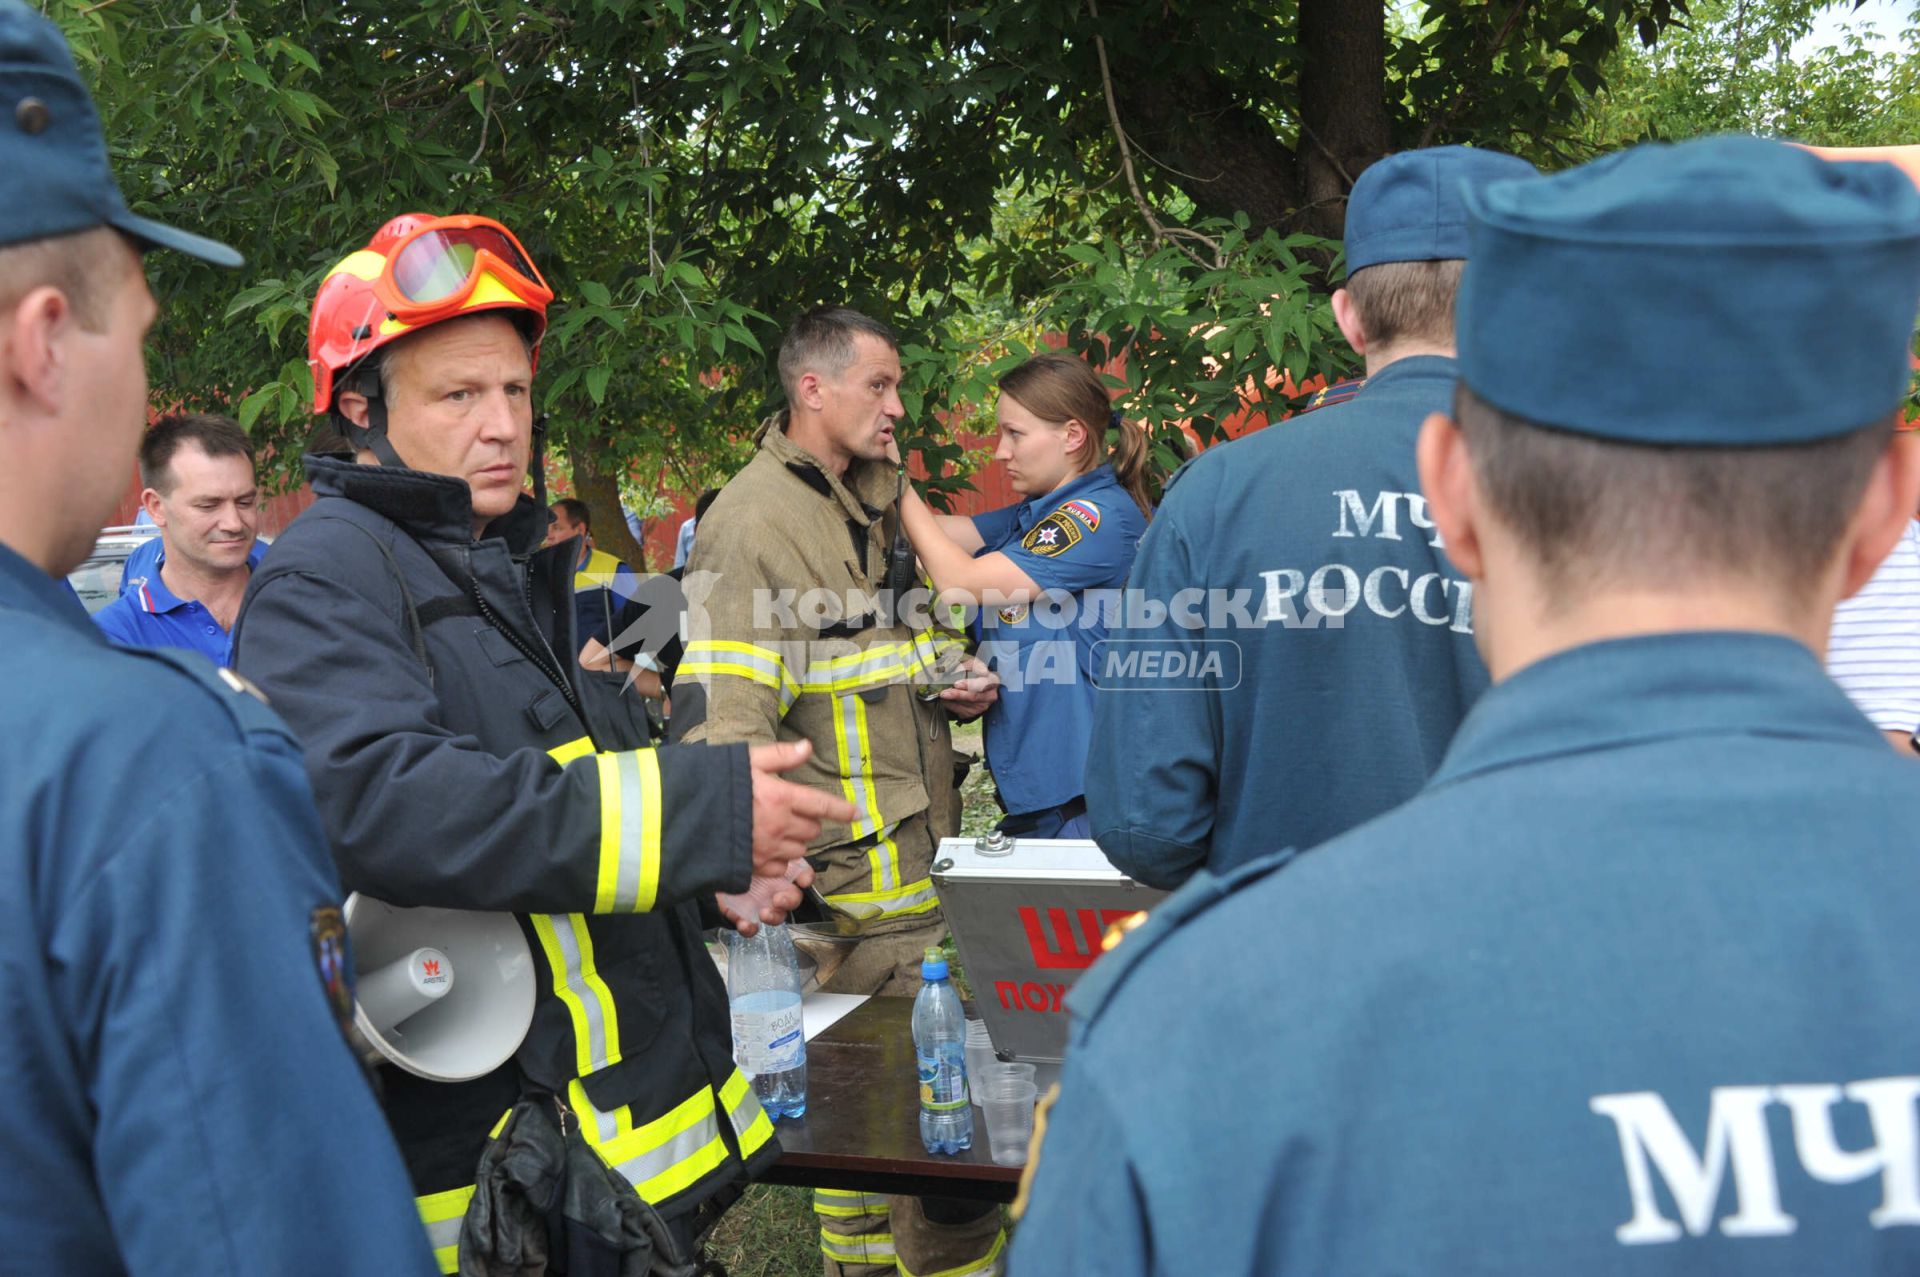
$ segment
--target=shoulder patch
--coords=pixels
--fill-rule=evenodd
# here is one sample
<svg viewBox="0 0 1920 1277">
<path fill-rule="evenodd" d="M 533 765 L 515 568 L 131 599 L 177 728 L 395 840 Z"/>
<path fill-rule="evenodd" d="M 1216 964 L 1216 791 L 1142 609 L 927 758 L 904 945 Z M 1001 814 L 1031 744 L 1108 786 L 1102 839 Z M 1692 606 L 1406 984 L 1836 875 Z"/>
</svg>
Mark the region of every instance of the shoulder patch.
<svg viewBox="0 0 1920 1277">
<path fill-rule="evenodd" d="M 1056 1081 L 1040 1099 L 1036 1108 L 1033 1131 L 1030 1138 L 1027 1161 L 1019 1178 L 1016 1198 L 1010 1209 L 1011 1217 L 1016 1223 L 1023 1218 L 1029 1204 L 1031 1187 L 1042 1150 L 1051 1109 L 1059 1098 L 1061 1091 L 1060 1083 Z"/>
<path fill-rule="evenodd" d="M 309 916 L 309 940 L 324 994 L 330 1009 L 343 1034 L 351 1044 L 354 1012 L 354 997 L 348 953 L 348 938 L 341 908 L 333 904 L 314 907 Z"/>
<path fill-rule="evenodd" d="M 1294 860 L 1297 852 L 1290 848 L 1256 859 L 1221 877 L 1202 870 L 1176 892 L 1150 910 L 1125 921 L 1123 934 L 1102 945 L 1104 951 L 1067 995 L 1067 1007 L 1076 1020 L 1092 1022 L 1133 969 L 1166 938 L 1248 884 L 1281 869 Z"/>
<path fill-rule="evenodd" d="M 269 705 L 270 701 L 263 691 L 253 682 L 229 668 L 223 666 L 217 669 L 217 676 L 233 691 L 252 696 L 263 705 Z"/>
<path fill-rule="evenodd" d="M 1082 522 L 1089 532 L 1096 531 L 1100 524 L 1100 514 L 1098 506 L 1093 502 L 1080 499 L 1066 501 L 1059 509 Z"/>
<path fill-rule="evenodd" d="M 1083 536 L 1080 526 L 1062 510 L 1056 510 L 1037 523 L 1021 540 L 1021 547 L 1040 557 L 1059 557 L 1079 542 Z"/>
<path fill-rule="evenodd" d="M 1313 395 L 1309 403 L 1299 410 L 1302 414 L 1351 399 L 1365 386 L 1366 377 L 1358 377 L 1344 380 L 1327 385 Z"/>
</svg>

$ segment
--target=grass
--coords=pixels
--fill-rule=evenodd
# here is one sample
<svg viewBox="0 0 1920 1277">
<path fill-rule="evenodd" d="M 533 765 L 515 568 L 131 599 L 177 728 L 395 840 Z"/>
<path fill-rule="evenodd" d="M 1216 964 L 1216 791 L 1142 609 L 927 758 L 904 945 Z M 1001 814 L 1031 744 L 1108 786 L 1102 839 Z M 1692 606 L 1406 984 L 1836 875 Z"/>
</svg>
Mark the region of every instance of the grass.
<svg viewBox="0 0 1920 1277">
<path fill-rule="evenodd" d="M 823 1264 L 811 1202 L 811 1190 L 804 1188 L 756 1184 L 731 1208 L 716 1227 L 709 1242 L 709 1252 L 726 1267 L 731 1277 L 819 1277 Z"/>
<path fill-rule="evenodd" d="M 753 1184 L 716 1227 L 708 1246 L 713 1256 L 725 1265 L 732 1277 L 815 1277 L 823 1271 L 810 1189 Z M 976 763 L 963 788 L 962 835 L 974 836 L 992 828 L 1001 815 L 994 798 L 992 782 L 982 761 Z M 984 757 L 980 724 L 955 725 L 953 737 L 956 749 Z"/>
</svg>

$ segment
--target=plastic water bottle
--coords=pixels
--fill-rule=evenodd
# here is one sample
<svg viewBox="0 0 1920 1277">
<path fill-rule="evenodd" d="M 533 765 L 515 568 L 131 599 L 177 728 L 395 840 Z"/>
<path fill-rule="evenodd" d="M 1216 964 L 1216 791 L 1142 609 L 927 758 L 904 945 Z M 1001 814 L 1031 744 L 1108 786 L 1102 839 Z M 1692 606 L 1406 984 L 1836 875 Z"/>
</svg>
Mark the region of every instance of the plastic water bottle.
<svg viewBox="0 0 1920 1277">
<path fill-rule="evenodd" d="M 956 1153 L 971 1147 L 973 1123 L 965 1064 L 965 1022 L 961 1001 L 948 976 L 948 966 L 940 949 L 928 948 L 922 964 L 923 986 L 917 994 L 912 1016 L 912 1030 L 916 1050 L 920 1100 L 919 1125 L 923 1143 L 929 1153 Z"/>
<path fill-rule="evenodd" d="M 806 1068 L 804 1035 L 802 1029 L 802 981 L 792 939 L 786 926 L 762 926 L 753 938 L 729 932 L 728 986 L 735 1059 L 771 1119 L 802 1116 L 806 1108 Z"/>
</svg>

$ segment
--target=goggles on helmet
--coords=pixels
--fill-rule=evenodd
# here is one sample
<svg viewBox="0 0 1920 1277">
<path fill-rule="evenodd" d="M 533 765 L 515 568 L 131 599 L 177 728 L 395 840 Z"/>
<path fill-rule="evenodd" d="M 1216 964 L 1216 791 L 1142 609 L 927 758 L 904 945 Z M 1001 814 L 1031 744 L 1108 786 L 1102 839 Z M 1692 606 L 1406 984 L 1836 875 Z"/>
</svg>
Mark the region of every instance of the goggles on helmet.
<svg viewBox="0 0 1920 1277">
<path fill-rule="evenodd" d="M 457 216 L 422 222 L 385 249 L 386 262 L 374 290 L 394 318 L 413 327 L 459 312 L 489 275 L 530 306 L 544 309 L 554 295 L 516 237 L 500 223 L 478 216 Z"/>
</svg>

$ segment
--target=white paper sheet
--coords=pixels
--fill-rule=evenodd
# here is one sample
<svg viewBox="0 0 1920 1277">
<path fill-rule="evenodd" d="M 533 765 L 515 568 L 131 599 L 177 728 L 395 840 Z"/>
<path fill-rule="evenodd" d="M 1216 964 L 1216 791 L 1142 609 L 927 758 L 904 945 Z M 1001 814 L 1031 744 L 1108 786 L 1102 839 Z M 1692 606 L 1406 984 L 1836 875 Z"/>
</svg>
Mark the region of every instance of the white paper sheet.
<svg viewBox="0 0 1920 1277">
<path fill-rule="evenodd" d="M 809 1041 L 869 999 L 867 995 L 856 995 L 820 992 L 805 994 L 803 1001 L 803 1031 L 805 1039 Z"/>
</svg>

